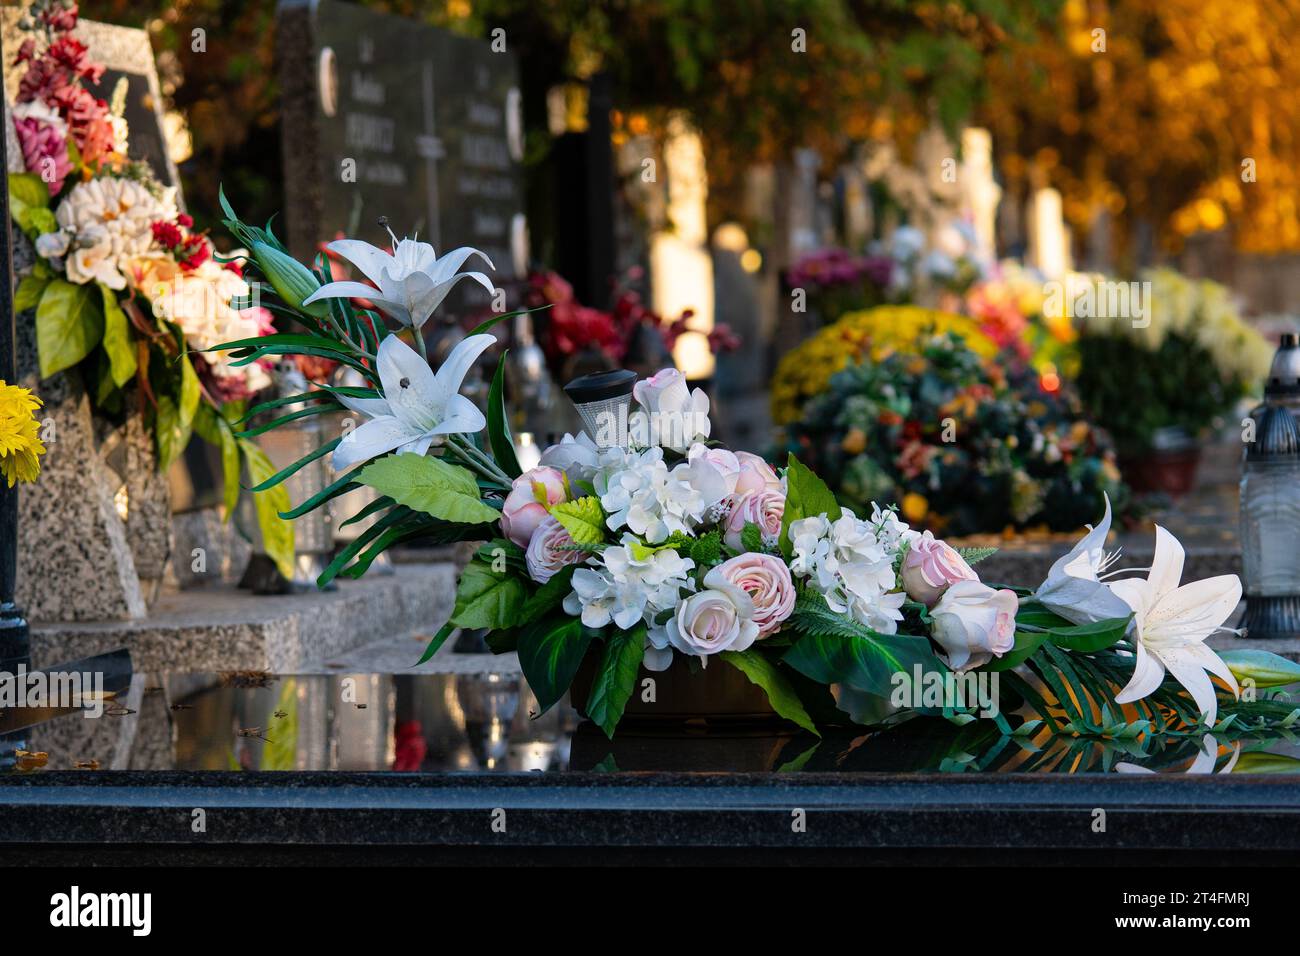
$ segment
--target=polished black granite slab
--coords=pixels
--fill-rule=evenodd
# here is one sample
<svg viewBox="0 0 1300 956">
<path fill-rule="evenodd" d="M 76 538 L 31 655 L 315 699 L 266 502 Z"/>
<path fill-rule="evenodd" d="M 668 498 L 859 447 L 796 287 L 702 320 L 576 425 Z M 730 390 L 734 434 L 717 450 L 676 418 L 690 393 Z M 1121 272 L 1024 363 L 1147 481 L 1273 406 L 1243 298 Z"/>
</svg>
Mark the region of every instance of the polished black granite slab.
<svg viewBox="0 0 1300 956">
<path fill-rule="evenodd" d="M 469 774 L 130 772 L 10 776 L 0 781 L 0 844 L 35 846 L 127 844 L 199 848 L 203 846 L 584 847 L 959 849 L 1183 850 L 1300 852 L 1300 789 L 1288 778 L 1037 776 L 1030 775 L 682 774 L 661 773 Z M 205 832 L 194 833 L 195 810 L 202 810 Z"/>
<path fill-rule="evenodd" d="M 951 862 L 1013 861 L 1068 851 L 1106 862 L 1162 856 L 1288 862 L 1300 848 L 1300 760 L 1295 739 L 1123 741 L 1001 736 L 988 722 L 957 727 L 945 721 L 912 721 L 888 732 L 831 732 L 821 739 L 784 725 L 627 723 L 612 743 L 563 704 L 537 719 L 536 702 L 517 674 L 307 674 L 288 676 L 242 673 L 138 675 L 100 719 L 67 715 L 0 736 L 0 864 L 38 857 L 48 862 L 149 862 L 153 863 L 342 860 L 442 860 L 475 850 L 485 859 L 581 860 L 596 849 L 606 862 L 652 850 L 659 861 L 700 853 L 738 863 L 763 850 L 855 861 L 913 862 L 919 853 Z"/>
</svg>

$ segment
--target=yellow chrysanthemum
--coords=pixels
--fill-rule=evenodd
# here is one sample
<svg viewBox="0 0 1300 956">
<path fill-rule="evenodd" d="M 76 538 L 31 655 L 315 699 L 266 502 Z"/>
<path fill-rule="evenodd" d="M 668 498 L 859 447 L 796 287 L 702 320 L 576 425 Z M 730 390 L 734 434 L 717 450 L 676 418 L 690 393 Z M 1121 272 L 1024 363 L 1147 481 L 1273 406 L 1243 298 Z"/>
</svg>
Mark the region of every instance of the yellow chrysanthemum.
<svg viewBox="0 0 1300 956">
<path fill-rule="evenodd" d="M 40 469 L 39 456 L 45 452 L 45 447 L 39 436 L 38 424 L 33 415 L 42 403 L 28 389 L 12 386 L 0 380 L 0 473 L 12 488 L 18 480 L 29 483 L 36 480 Z"/>
<path fill-rule="evenodd" d="M 825 390 L 831 377 L 851 362 L 867 357 L 878 359 L 892 352 L 915 350 L 925 338 L 952 332 L 958 334 L 974 352 L 985 357 L 996 355 L 997 346 L 980 331 L 977 321 L 963 316 L 910 305 L 886 306 L 846 314 L 836 322 L 822 329 L 783 357 L 775 372 L 771 395 L 773 420 L 780 425 L 798 419 L 803 404 L 809 398 Z"/>
</svg>

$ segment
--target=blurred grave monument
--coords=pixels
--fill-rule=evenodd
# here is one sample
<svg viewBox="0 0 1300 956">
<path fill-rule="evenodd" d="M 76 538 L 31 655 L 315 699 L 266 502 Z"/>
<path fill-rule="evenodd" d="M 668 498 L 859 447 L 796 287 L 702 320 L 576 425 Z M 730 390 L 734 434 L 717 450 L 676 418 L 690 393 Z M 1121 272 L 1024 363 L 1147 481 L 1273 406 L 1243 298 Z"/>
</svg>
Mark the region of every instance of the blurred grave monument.
<svg viewBox="0 0 1300 956">
<path fill-rule="evenodd" d="M 333 0 L 283 0 L 278 12 L 277 41 L 283 97 L 283 131 L 289 247 L 300 260 L 314 255 L 320 243 L 345 235 L 387 247 L 391 239 L 377 221 L 386 215 L 398 236 L 418 234 L 440 253 L 457 246 L 474 246 L 492 258 L 498 285 L 523 274 L 528 262 L 519 165 L 523 152 L 523 131 L 517 66 L 504 35 L 491 41 L 475 40 Z M 461 283 L 448 301 L 447 310 L 488 305 L 487 292 L 471 283 Z"/>
<path fill-rule="evenodd" d="M 137 408 L 119 425 L 92 414 L 88 398 L 76 372 L 58 374 L 43 382 L 39 380 L 33 309 L 17 316 L 18 384 L 33 388 L 44 403 L 41 414 L 48 449 L 40 480 L 20 497 L 18 599 L 32 621 L 141 618 L 161 587 L 170 552 L 170 505 L 166 477 L 158 472 L 151 437 L 142 424 Z M 177 174 L 165 147 L 158 79 L 146 31 L 81 20 L 73 35 L 87 46 L 90 58 L 107 66 L 95 94 L 108 100 L 122 80 L 125 84 L 125 115 L 130 127 L 130 156 L 147 162 L 162 184 L 177 186 Z M 24 171 L 13 128 L 10 110 L 25 67 L 14 64 L 13 55 L 25 37 L 18 25 L 22 9 L 9 6 L 0 11 L 4 50 L 5 122 L 10 173 Z M 19 275 L 34 262 L 34 252 L 26 239 L 15 231 L 15 272 Z"/>
<path fill-rule="evenodd" d="M 329 0 L 282 0 L 277 15 L 277 52 L 283 96 L 282 126 L 288 246 L 297 259 L 311 261 L 325 242 L 347 236 L 387 249 L 392 239 L 378 221 L 386 216 L 394 233 L 430 243 L 439 254 L 464 245 L 485 252 L 496 268 L 488 273 L 499 290 L 527 275 L 528 243 L 520 169 L 524 138 L 517 64 L 504 34 L 487 41 L 462 37 L 416 22 Z M 460 282 L 423 330 L 435 366 L 463 335 L 453 318 L 493 307 L 492 297 L 477 283 Z M 334 502 L 333 510 L 339 521 L 358 512 L 372 493 L 360 489 Z M 465 392 L 476 399 L 486 397 L 484 383 L 470 381 Z M 525 345 L 529 329 L 516 323 L 514 346 Z M 354 536 L 369 527 L 363 521 L 335 534 Z M 357 280 L 365 278 L 351 263 L 340 263 Z M 498 336 L 509 336 L 513 330 L 500 326 Z M 348 416 L 336 416 L 330 424 L 341 424 Z M 541 430 L 531 421 L 522 430 Z"/>
</svg>

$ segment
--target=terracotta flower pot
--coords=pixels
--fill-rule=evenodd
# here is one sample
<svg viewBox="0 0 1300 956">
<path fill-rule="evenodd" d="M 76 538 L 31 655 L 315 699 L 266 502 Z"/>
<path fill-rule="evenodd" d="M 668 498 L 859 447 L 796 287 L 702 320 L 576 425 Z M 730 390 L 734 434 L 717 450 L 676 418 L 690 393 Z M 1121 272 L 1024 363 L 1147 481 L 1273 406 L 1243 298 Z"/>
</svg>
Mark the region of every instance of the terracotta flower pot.
<svg viewBox="0 0 1300 956">
<path fill-rule="evenodd" d="M 632 696 L 628 702 L 620 725 L 647 721 L 706 722 L 766 721 L 778 723 L 781 719 L 769 705 L 765 692 L 732 666 L 717 659 L 693 674 L 684 656 L 676 655 L 667 671 L 655 672 L 640 668 Z M 589 653 L 578 670 L 570 689 L 570 702 L 583 716 L 595 677 L 598 653 Z M 653 701 L 646 700 L 650 686 L 644 682 L 653 679 Z"/>
<path fill-rule="evenodd" d="M 1194 485 L 1197 471 L 1201 457 L 1201 450 L 1199 446 L 1171 449 L 1153 449 L 1141 455 L 1120 457 L 1119 464 L 1123 478 L 1135 492 L 1162 492 L 1179 499 L 1189 493 Z"/>
</svg>

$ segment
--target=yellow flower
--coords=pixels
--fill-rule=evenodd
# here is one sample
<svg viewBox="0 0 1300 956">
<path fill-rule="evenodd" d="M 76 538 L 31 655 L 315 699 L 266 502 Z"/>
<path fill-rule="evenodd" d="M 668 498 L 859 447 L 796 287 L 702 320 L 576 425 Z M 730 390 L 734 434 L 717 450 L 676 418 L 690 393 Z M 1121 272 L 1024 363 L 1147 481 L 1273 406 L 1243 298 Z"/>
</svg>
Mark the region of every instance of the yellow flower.
<svg viewBox="0 0 1300 956">
<path fill-rule="evenodd" d="M 909 305 L 877 307 L 869 310 L 847 313 L 836 322 L 823 328 L 783 357 L 778 365 L 772 384 L 772 413 L 776 424 L 786 424 L 797 419 L 805 400 L 824 391 L 833 375 L 849 364 L 865 358 L 878 361 L 891 352 L 915 353 L 926 338 L 953 332 L 960 336 L 973 351 L 986 358 L 996 354 L 997 347 L 980 329 L 976 321 L 967 317 Z"/>
<path fill-rule="evenodd" d="M 902 512 L 906 520 L 911 523 L 917 523 L 925 519 L 929 510 L 928 500 L 924 496 L 914 492 L 909 492 L 904 495 L 901 505 Z"/>
<path fill-rule="evenodd" d="M 40 469 L 39 456 L 45 452 L 45 447 L 39 436 L 38 425 L 33 414 L 42 403 L 27 389 L 9 385 L 0 380 L 0 473 L 12 488 L 18 480 L 28 483 L 35 481 Z"/>
</svg>

